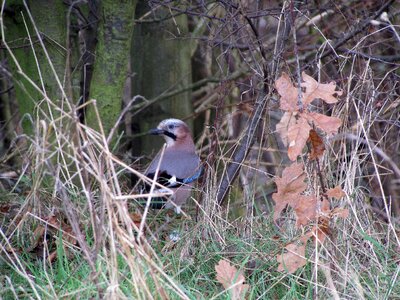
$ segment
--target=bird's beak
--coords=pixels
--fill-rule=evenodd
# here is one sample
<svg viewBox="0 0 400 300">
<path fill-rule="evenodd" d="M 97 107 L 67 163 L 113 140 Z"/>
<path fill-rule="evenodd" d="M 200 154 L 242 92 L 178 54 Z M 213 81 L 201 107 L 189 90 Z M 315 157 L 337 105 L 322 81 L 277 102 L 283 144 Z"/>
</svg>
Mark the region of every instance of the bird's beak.
<svg viewBox="0 0 400 300">
<path fill-rule="evenodd" d="M 166 130 L 155 128 L 156 129 L 151 129 L 148 133 L 148 134 L 153 135 L 163 135 L 168 137 L 176 141 L 177 137 L 175 134 Z"/>
<path fill-rule="evenodd" d="M 148 133 L 148 134 L 153 135 L 159 135 L 164 134 L 164 130 L 156 128 L 152 129 L 150 129 Z"/>
</svg>

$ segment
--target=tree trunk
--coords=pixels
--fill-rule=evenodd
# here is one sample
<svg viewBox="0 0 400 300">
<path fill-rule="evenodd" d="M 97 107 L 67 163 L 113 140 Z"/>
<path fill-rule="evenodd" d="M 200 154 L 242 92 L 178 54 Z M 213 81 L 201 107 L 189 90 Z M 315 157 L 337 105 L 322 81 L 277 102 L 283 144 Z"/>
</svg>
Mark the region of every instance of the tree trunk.
<svg viewBox="0 0 400 300">
<path fill-rule="evenodd" d="M 129 53 L 133 24 L 133 19 L 135 10 L 136 2 L 132 0 L 128 1 L 119 0 L 119 1 L 106 0 L 102 1 L 98 31 L 98 42 L 96 48 L 94 70 L 90 90 L 90 99 L 97 99 L 97 105 L 106 135 L 115 124 L 122 107 L 123 88 L 128 69 Z M 93 109 L 89 107 L 86 118 L 87 125 L 98 128 L 96 117 Z"/>
<path fill-rule="evenodd" d="M 10 1 L 4 20 L 7 31 L 4 38 L 11 48 L 13 53 L 21 68 L 19 71 L 15 63 L 9 57 L 12 73 L 14 76 L 14 86 L 19 108 L 20 116 L 27 114 L 33 115 L 36 103 L 46 96 L 53 101 L 61 101 L 63 94 L 63 90 L 60 85 L 63 81 L 64 77 L 66 52 L 65 48 L 66 38 L 66 10 L 64 4 L 60 1 L 35 0 L 29 8 L 32 15 L 33 21 L 37 29 L 40 33 L 40 37 L 49 56 L 48 60 L 42 44 L 26 9 L 21 1 Z M 23 122 L 23 127 L 26 133 L 32 133 L 31 122 Z M 24 78 L 23 73 L 33 81 L 37 86 L 36 88 Z M 41 108 L 46 109 L 44 104 Z M 56 77 L 60 80 L 57 82 Z"/>
</svg>

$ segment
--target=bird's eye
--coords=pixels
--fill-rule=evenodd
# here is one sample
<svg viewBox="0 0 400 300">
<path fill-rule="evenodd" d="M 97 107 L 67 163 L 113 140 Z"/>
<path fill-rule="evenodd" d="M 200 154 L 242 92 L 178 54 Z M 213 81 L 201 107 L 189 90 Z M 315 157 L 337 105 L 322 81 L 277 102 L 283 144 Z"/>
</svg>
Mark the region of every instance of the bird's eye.
<svg viewBox="0 0 400 300">
<path fill-rule="evenodd" d="M 175 128 L 174 124 L 169 124 L 168 127 L 169 130 L 173 130 Z"/>
</svg>

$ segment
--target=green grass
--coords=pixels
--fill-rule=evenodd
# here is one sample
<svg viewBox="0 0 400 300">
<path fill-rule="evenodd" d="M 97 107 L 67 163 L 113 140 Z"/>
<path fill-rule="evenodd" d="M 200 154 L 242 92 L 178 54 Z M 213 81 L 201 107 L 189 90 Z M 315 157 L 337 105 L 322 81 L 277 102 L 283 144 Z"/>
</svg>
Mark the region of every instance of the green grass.
<svg viewBox="0 0 400 300">
<path fill-rule="evenodd" d="M 222 259 L 228 259 L 236 268 L 244 271 L 246 283 L 250 285 L 247 299 L 310 299 L 331 297 L 325 275 L 320 269 L 315 273 L 315 253 L 313 243 L 309 242 L 307 252 L 308 264 L 293 274 L 277 272 L 276 255 L 281 253 L 284 246 L 296 238 L 297 232 L 289 239 L 279 231 L 268 214 L 254 218 L 251 237 L 244 235 L 244 222 L 238 220 L 230 226 L 218 228 L 180 217 L 172 217 L 173 219 L 163 232 L 159 232 L 159 239 L 153 240 L 151 244 L 165 273 L 176 283 L 189 299 L 229 299 L 229 292 L 224 292 L 221 285 L 216 279 L 215 265 Z M 399 253 L 391 236 L 370 231 L 368 235 L 363 228 L 353 227 L 353 232 L 336 231 L 334 240 L 326 244 L 326 249 L 318 249 L 319 263 L 330 263 L 332 267 L 331 275 L 337 283 L 339 297 L 356 300 L 361 295 L 366 299 L 396 299 L 400 294 L 400 287 L 398 276 Z M 74 298 L 89 299 L 98 296 L 98 290 L 91 280 L 92 272 L 80 250 L 65 243 L 61 231 L 51 239 L 57 254 L 57 259 L 52 263 L 45 261 L 36 253 L 15 253 L 23 263 L 23 267 L 34 283 L 36 289 L 42 299 L 61 298 Z M 27 281 L 26 276 L 18 274 L 5 258 L 1 258 L 2 278 L 0 296 L 4 299 L 13 299 L 13 289 L 19 298 L 34 297 L 34 293 Z M 132 285 L 134 280 L 125 256 L 120 252 L 117 256 L 117 265 L 120 289 L 125 296 L 133 299 L 144 297 L 145 294 L 138 295 Z M 100 252 L 97 262 L 97 278 L 98 286 L 105 294 L 109 286 L 109 259 Z M 166 291 L 171 299 L 181 298 L 162 279 L 155 283 L 154 277 L 150 276 L 151 268 L 143 264 L 142 274 L 148 290 L 157 291 L 157 286 L 164 283 Z M 176 229 L 181 237 L 177 242 L 170 241 L 167 236 Z M 158 227 L 166 215 L 154 214 L 155 220 L 152 224 Z M 350 220 L 336 221 L 335 227 L 346 228 Z M 92 239 L 91 227 L 87 227 L 86 234 L 88 241 Z M 348 275 L 345 279 L 343 272 Z"/>
</svg>

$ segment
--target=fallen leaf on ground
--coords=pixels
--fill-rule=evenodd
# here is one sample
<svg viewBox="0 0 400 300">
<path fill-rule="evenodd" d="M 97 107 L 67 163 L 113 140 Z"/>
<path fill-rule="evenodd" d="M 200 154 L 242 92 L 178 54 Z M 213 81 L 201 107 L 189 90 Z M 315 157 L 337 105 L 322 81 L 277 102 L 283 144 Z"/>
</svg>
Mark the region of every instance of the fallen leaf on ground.
<svg viewBox="0 0 400 300">
<path fill-rule="evenodd" d="M 226 260 L 220 260 L 216 266 L 215 264 L 215 270 L 217 274 L 216 278 L 219 283 L 221 283 L 226 290 L 229 290 L 231 296 L 230 300 L 236 300 L 245 299 L 245 294 L 249 288 L 249 284 L 244 284 L 245 280 L 243 273 L 239 271 Z"/>
</svg>

